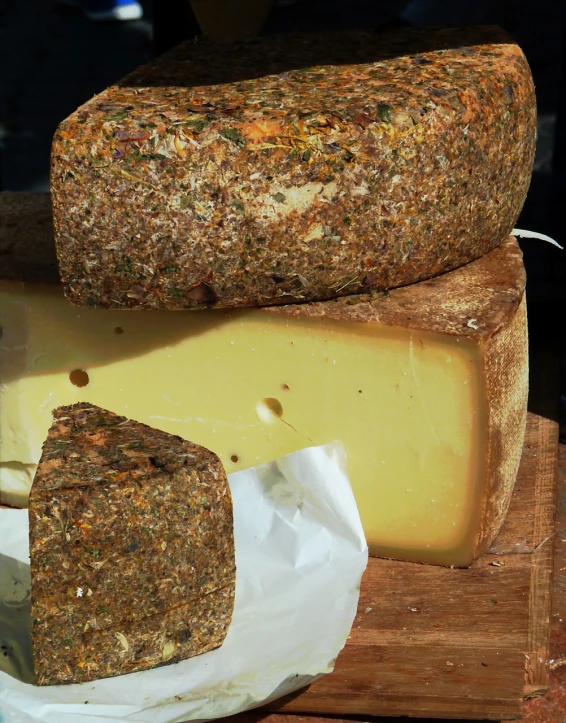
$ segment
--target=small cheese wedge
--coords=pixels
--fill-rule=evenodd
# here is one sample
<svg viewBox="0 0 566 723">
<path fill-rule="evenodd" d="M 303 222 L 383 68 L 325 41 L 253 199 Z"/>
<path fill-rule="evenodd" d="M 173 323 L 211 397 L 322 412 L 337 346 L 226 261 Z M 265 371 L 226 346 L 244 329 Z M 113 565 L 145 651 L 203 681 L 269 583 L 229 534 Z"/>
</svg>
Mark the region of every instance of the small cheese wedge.
<svg viewBox="0 0 566 723">
<path fill-rule="evenodd" d="M 32 633 L 34 667 L 39 685 L 85 682 L 146 669 L 183 660 L 223 645 L 233 613 L 236 577 L 232 500 L 226 475 L 218 457 L 202 447 L 86 403 L 56 409 L 29 497 L 29 532 L 31 575 Z"/>
<path fill-rule="evenodd" d="M 277 458 L 300 448 L 340 440 L 345 444 L 349 474 L 372 555 L 466 567 L 494 539 L 506 512 L 520 459 L 526 416 L 527 378 L 527 335 L 522 256 L 512 238 L 483 258 L 435 279 L 384 293 L 310 304 L 232 311 L 182 312 L 87 310 L 67 304 L 60 286 L 6 281 L 0 283 L 0 380 L 0 475 L 3 501 L 24 504 L 54 407 L 85 401 L 198 443 L 219 455 L 228 473 Z"/>
</svg>

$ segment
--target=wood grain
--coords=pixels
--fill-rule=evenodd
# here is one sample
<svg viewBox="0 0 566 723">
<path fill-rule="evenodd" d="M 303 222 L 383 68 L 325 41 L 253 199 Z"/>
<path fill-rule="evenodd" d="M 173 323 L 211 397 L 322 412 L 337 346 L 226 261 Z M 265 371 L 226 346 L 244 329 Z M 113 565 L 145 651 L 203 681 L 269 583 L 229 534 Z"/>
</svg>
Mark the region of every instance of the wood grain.
<svg viewBox="0 0 566 723">
<path fill-rule="evenodd" d="M 358 612 L 347 645 L 337 659 L 334 672 L 295 694 L 271 703 L 269 710 L 287 714 L 350 716 L 403 716 L 503 720 L 520 718 L 524 697 L 542 693 L 548 684 L 548 655 L 554 502 L 558 435 L 556 422 L 531 413 L 528 419 L 523 455 L 511 507 L 505 525 L 490 551 L 467 570 L 442 568 L 371 558 L 362 583 Z M 309 719 L 258 712 L 235 717 L 238 723 L 262 720 L 266 723 L 309 723 Z"/>
<path fill-rule="evenodd" d="M 539 424 L 538 429 L 538 438 L 534 450 L 536 464 L 534 497 L 535 503 L 533 518 L 533 536 L 535 547 L 532 556 L 528 635 L 526 663 L 526 696 L 539 695 L 548 688 L 551 602 L 552 592 L 552 570 L 554 538 L 554 514 L 548 514 L 548 510 L 555 510 L 556 485 L 546 485 L 545 480 L 556 480 L 558 456 L 558 440 L 557 425 L 547 424 Z"/>
</svg>

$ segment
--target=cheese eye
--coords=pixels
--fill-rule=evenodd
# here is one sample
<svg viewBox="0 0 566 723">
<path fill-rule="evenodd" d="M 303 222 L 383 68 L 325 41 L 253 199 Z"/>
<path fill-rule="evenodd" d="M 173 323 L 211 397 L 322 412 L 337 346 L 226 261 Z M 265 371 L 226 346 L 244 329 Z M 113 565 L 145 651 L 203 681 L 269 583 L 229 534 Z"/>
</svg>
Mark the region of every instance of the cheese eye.
<svg viewBox="0 0 566 723">
<path fill-rule="evenodd" d="M 283 414 L 283 408 L 281 402 L 275 398 L 265 398 L 256 405 L 256 413 L 261 422 L 262 421 L 268 423 L 274 423 L 277 419 L 281 419 Z"/>
<path fill-rule="evenodd" d="M 75 369 L 69 373 L 69 378 L 72 384 L 80 388 L 85 387 L 89 382 L 89 376 L 87 372 L 81 369 Z"/>
</svg>

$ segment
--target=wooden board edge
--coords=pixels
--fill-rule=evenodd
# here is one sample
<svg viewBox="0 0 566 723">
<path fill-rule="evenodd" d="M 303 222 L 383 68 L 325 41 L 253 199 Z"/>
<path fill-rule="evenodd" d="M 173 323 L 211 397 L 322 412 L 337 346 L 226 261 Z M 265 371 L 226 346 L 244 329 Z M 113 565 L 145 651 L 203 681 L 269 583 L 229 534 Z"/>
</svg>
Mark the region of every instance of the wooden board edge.
<svg viewBox="0 0 566 723">
<path fill-rule="evenodd" d="M 536 697 L 547 693 L 549 681 L 549 651 L 550 647 L 553 567 L 553 546 L 555 530 L 556 496 L 558 469 L 559 427 L 557 422 L 531 413 L 530 417 L 537 420 L 536 430 L 531 430 L 524 443 L 531 442 L 537 450 L 535 483 L 534 536 L 535 548 L 531 557 L 531 577 L 529 601 L 529 623 L 527 637 L 527 649 L 525 653 L 525 698 Z"/>
</svg>

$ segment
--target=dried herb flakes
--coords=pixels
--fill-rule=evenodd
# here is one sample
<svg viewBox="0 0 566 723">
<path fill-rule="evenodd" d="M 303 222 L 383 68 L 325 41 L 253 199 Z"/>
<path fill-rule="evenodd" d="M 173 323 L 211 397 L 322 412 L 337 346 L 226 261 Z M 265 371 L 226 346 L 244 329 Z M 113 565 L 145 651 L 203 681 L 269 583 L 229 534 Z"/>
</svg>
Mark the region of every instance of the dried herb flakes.
<svg viewBox="0 0 566 723">
<path fill-rule="evenodd" d="M 142 670 L 197 655 L 222 644 L 231 620 L 235 588 L 235 560 L 231 496 L 223 466 L 215 454 L 199 446 L 85 403 L 56 409 L 30 494 L 29 508 L 32 591 L 32 635 L 35 669 L 39 685 L 82 682 Z"/>
</svg>

